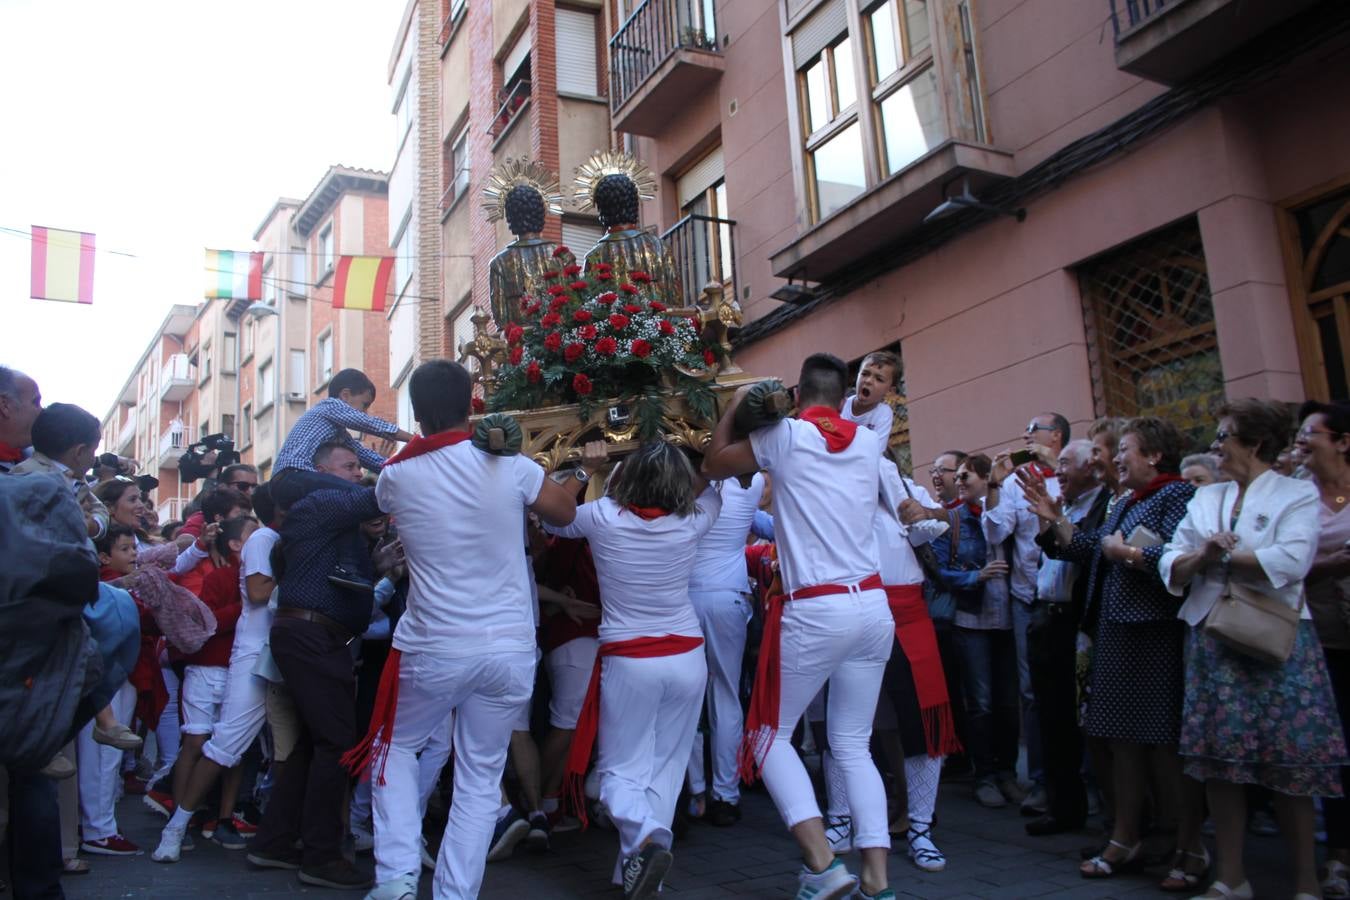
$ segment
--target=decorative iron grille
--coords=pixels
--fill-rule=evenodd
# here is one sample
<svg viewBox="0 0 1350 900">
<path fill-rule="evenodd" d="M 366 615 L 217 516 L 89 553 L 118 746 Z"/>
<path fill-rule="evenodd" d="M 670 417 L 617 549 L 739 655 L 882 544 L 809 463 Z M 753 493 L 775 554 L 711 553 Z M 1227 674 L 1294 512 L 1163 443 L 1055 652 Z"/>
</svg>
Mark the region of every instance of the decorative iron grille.
<svg viewBox="0 0 1350 900">
<path fill-rule="evenodd" d="M 1140 239 L 1082 266 L 1079 273 L 1096 414 L 1120 416 L 1156 416 L 1171 420 L 1198 450 L 1209 445 L 1217 412 L 1226 397 L 1217 341 L 1211 292 L 1198 224 L 1193 219 Z"/>
</svg>

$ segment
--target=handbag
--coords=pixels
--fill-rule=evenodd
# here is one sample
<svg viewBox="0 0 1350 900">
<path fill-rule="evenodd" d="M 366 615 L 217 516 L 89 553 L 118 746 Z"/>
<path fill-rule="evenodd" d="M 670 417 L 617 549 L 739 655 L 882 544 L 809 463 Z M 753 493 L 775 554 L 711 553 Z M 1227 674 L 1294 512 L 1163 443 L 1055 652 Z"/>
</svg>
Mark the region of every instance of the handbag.
<svg viewBox="0 0 1350 900">
<path fill-rule="evenodd" d="M 1292 608 L 1285 603 L 1258 590 L 1233 581 L 1230 575 L 1226 580 L 1221 596 L 1202 623 L 1203 631 L 1234 651 L 1266 663 L 1284 664 L 1291 656 L 1305 599 L 1301 592 L 1298 608 Z M 1220 506 L 1220 528 L 1222 532 L 1222 510 Z"/>
</svg>

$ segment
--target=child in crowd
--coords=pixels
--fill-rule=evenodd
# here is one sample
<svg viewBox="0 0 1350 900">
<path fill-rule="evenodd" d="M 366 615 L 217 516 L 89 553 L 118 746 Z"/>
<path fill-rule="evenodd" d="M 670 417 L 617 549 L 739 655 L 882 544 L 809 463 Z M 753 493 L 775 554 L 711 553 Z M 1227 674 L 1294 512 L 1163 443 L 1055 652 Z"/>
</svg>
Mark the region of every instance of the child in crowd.
<svg viewBox="0 0 1350 900">
<path fill-rule="evenodd" d="M 886 351 L 876 351 L 865 356 L 855 382 L 855 392 L 844 400 L 841 414 L 844 418 L 872 431 L 882 438 L 883 449 L 889 439 L 893 425 L 894 414 L 886 399 L 898 386 L 902 365 L 896 354 Z"/>
</svg>

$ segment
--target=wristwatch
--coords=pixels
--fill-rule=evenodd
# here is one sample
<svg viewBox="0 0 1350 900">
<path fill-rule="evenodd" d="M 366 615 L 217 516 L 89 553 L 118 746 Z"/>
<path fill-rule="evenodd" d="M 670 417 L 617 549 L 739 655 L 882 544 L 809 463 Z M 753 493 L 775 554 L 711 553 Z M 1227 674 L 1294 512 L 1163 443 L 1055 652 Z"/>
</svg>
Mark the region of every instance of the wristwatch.
<svg viewBox="0 0 1350 900">
<path fill-rule="evenodd" d="M 587 484 L 591 480 L 591 475 L 582 467 L 578 466 L 572 470 L 574 476 L 577 481 L 583 484 Z"/>
<path fill-rule="evenodd" d="M 1219 560 L 1220 564 L 1226 569 L 1230 568 L 1232 556 L 1231 551 L 1225 550 Z"/>
</svg>

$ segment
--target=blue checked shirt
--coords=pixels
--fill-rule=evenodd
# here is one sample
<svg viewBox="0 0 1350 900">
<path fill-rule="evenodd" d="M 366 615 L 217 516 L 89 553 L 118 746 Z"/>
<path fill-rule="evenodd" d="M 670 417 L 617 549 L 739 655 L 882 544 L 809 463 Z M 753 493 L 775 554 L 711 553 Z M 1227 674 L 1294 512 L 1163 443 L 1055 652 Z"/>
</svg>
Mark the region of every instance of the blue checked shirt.
<svg viewBox="0 0 1350 900">
<path fill-rule="evenodd" d="M 397 426 L 366 414 L 334 397 L 329 397 L 314 405 L 301 416 L 285 439 L 274 466 L 275 473 L 290 469 L 313 470 L 313 455 L 322 444 L 334 441 L 344 442 L 357 456 L 365 468 L 378 472 L 386 459 L 351 437 L 348 429 L 391 438 L 398 430 Z"/>
</svg>

